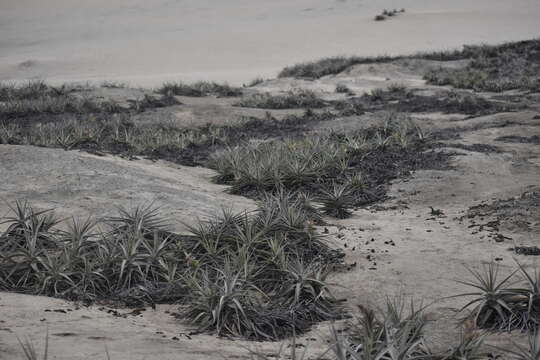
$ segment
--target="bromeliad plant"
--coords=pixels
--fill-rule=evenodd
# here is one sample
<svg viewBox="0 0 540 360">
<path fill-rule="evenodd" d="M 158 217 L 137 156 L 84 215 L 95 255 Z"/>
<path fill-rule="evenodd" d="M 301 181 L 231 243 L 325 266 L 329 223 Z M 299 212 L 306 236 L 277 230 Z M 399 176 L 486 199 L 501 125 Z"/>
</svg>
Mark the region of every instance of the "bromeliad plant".
<svg viewBox="0 0 540 360">
<path fill-rule="evenodd" d="M 509 355 L 511 359 L 518 360 L 538 360 L 540 357 L 540 332 L 536 328 L 528 337 L 528 342 L 526 346 L 521 345 L 514 343 L 512 349 L 504 348 L 497 348 L 508 355 Z"/>
<path fill-rule="evenodd" d="M 256 339 L 275 339 L 306 331 L 314 322 L 336 318 L 338 314 L 338 304 L 330 294 L 329 285 L 325 281 L 328 263 L 340 261 L 341 254 L 328 248 L 309 222 L 310 217 L 303 202 L 291 194 L 282 191 L 274 195 L 267 195 L 256 212 L 234 215 L 226 211 L 219 218 L 211 220 L 192 229 L 194 235 L 190 256 L 200 260 L 194 273 L 188 277 L 188 300 L 184 302 L 186 316 L 191 322 L 206 330 L 211 329 L 222 335 L 240 335 Z M 222 318 L 228 319 L 225 325 L 219 322 Z"/>
<path fill-rule="evenodd" d="M 425 137 L 405 119 L 392 117 L 381 126 L 360 131 L 350 134 L 333 133 L 306 138 L 265 141 L 256 144 L 250 143 L 214 153 L 207 164 L 218 172 L 214 179 L 217 182 L 231 185 L 230 192 L 256 198 L 264 197 L 266 193 L 276 193 L 282 188 L 291 192 L 300 192 L 306 195 L 322 206 L 322 211 L 327 215 L 343 218 L 348 217 L 354 207 L 376 200 L 383 196 L 382 183 L 402 173 L 406 173 L 405 169 L 414 170 L 422 158 L 418 151 L 426 144 Z"/>
<path fill-rule="evenodd" d="M 499 328 L 510 325 L 516 319 L 512 304 L 514 295 L 508 286 L 510 281 L 515 272 L 499 280 L 499 266 L 493 263 L 489 263 L 483 267 L 482 272 L 471 269 L 467 269 L 475 279 L 475 281 L 458 281 L 463 284 L 474 288 L 478 291 L 457 295 L 460 296 L 476 296 L 469 302 L 462 308 L 465 309 L 475 305 L 472 311 L 475 315 L 474 321 L 477 326 L 483 328 Z"/>
<path fill-rule="evenodd" d="M 483 266 L 483 270 L 479 271 L 471 269 L 468 270 L 474 276 L 474 281 L 458 281 L 463 284 L 474 288 L 475 291 L 458 295 L 463 296 L 474 297 L 462 309 L 472 308 L 473 321 L 478 328 L 484 328 L 498 330 L 527 329 L 537 329 L 540 313 L 540 307 L 539 303 L 540 295 L 540 273 L 536 268 L 532 274 L 526 270 L 524 266 L 518 263 L 518 269 L 504 277 L 500 277 L 498 264 L 490 263 Z M 516 279 L 516 273 L 521 273 L 521 279 Z"/>
<path fill-rule="evenodd" d="M 13 207 L 13 214 L 0 221 L 5 229 L 0 235 L 0 289 L 90 302 L 106 300 L 132 305 L 161 302 L 181 302 L 184 318 L 202 331 L 214 331 L 219 335 L 271 340 L 306 331 L 314 322 L 336 318 L 340 312 L 325 280 L 329 264 L 341 261 L 343 254 L 329 248 L 310 223 L 311 216 L 305 199 L 283 191 L 266 197 L 255 212 L 234 213 L 224 210 L 221 215 L 189 227 L 190 235 L 182 236 L 170 231 L 169 222 L 159 215 L 159 208 L 148 205 L 127 209 L 120 208 L 116 216 L 102 219 L 70 220 L 62 227 L 51 211 L 36 211 L 29 204 L 20 202 Z"/>
<path fill-rule="evenodd" d="M 332 184 L 332 188 L 321 190 L 318 200 L 322 205 L 322 211 L 326 214 L 341 219 L 348 218 L 352 214 L 350 210 L 354 204 L 354 194 L 351 188 L 346 184 Z"/>
<path fill-rule="evenodd" d="M 300 89 L 295 89 L 282 94 L 258 93 L 243 97 L 236 105 L 238 106 L 254 108 L 273 109 L 311 108 L 321 108 L 327 105 L 327 102 L 320 98 L 313 91 Z"/>
<path fill-rule="evenodd" d="M 7 228 L 0 236 L 0 244 L 2 251 L 0 262 L 0 286 L 6 290 L 54 296 L 87 301 L 116 298 L 127 299 L 134 288 L 142 291 L 141 299 L 148 298 L 158 302 L 162 292 L 175 283 L 164 270 L 164 265 L 171 259 L 178 258 L 179 249 L 171 240 L 172 234 L 163 229 L 163 221 L 157 214 L 157 209 L 147 206 L 137 207 L 130 211 L 120 208 L 118 217 L 103 220 L 99 222 L 89 219 L 82 221 L 73 219 L 62 231 L 55 226 L 59 224 L 50 211 L 35 211 L 26 203 L 17 202 L 13 209 L 14 216 L 5 218 L 2 222 Z"/>
</svg>

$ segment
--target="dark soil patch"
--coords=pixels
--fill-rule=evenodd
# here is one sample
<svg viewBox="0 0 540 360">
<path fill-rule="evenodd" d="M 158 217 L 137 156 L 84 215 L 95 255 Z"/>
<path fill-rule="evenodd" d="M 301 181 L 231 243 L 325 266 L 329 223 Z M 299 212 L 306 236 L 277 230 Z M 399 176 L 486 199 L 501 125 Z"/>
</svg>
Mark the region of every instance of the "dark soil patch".
<svg viewBox="0 0 540 360">
<path fill-rule="evenodd" d="M 230 126 L 214 126 L 208 125 L 193 129 L 187 129 L 175 128 L 165 129 L 152 125 L 138 125 L 132 122 L 129 114 L 95 114 L 90 122 L 88 115 L 66 114 L 56 115 L 42 114 L 0 122 L 0 126 L 14 126 L 18 128 L 11 137 L 2 139 L 0 132 L 0 143 L 15 144 L 26 144 L 53 147 L 63 147 L 67 150 L 81 150 L 100 155 L 107 153 L 118 155 L 131 159 L 138 155 L 154 160 L 161 159 L 188 166 L 204 165 L 210 154 L 228 146 L 234 146 L 255 139 L 263 140 L 268 139 L 296 138 L 310 132 L 314 124 L 333 118 L 337 115 L 328 112 L 318 113 L 308 110 L 302 116 L 292 115 L 282 120 L 278 120 L 270 116 L 263 119 L 251 117 L 239 124 Z M 28 143 L 28 139 L 39 140 L 39 124 L 57 124 L 68 133 L 73 131 L 72 127 L 84 126 L 91 123 L 95 127 L 100 128 L 99 137 L 83 137 L 71 141 L 67 147 L 53 141 L 46 144 L 35 142 Z M 132 139 L 143 135 L 145 130 L 147 134 L 163 132 L 176 133 L 180 136 L 190 132 L 196 135 L 198 142 L 191 142 L 182 147 L 176 144 L 167 144 L 156 146 L 150 143 L 144 146 L 144 150 L 137 149 L 117 134 L 130 133 Z M 153 106 L 166 106 L 158 100 Z"/>
<path fill-rule="evenodd" d="M 486 230 L 497 233 L 501 231 L 511 232 L 540 233 L 540 222 L 537 220 L 540 219 L 540 188 L 535 188 L 517 197 L 504 200 L 498 200 L 491 203 L 482 204 L 469 208 L 465 217 L 469 219 L 472 224 L 468 227 L 476 227 L 479 231 Z M 476 219 L 482 221 L 477 223 Z"/>
<path fill-rule="evenodd" d="M 78 335 L 78 334 L 70 332 L 63 332 L 61 333 L 55 333 L 51 334 L 54 336 L 65 337 L 73 337 Z"/>
<path fill-rule="evenodd" d="M 288 138 L 295 138 L 306 135 L 312 128 L 317 123 L 335 118 L 337 116 L 329 112 L 317 113 L 310 110 L 306 110 L 303 115 L 299 116 L 295 115 L 290 115 L 282 120 L 278 120 L 272 117 L 268 117 L 264 119 L 258 118 L 251 118 L 246 122 L 236 127 L 229 128 L 232 135 L 239 137 L 239 141 L 245 141 L 249 139 L 266 139 L 275 138 L 279 139 Z"/>
<path fill-rule="evenodd" d="M 446 140 L 454 140 L 461 139 L 462 137 L 461 133 L 466 132 L 470 132 L 485 129 L 500 128 L 504 128 L 509 126 L 513 126 L 520 123 L 510 120 L 500 121 L 502 122 L 488 123 L 481 123 L 471 126 L 449 127 L 451 128 L 440 129 L 435 131 L 430 135 L 433 140 L 445 141 Z"/>
<path fill-rule="evenodd" d="M 527 99 L 527 97 L 522 94 L 511 94 L 513 95 L 507 94 L 500 94 L 502 95 L 497 95 L 489 97 L 493 100 L 496 100 L 506 102 L 519 103 L 523 102 L 524 98 Z"/>
<path fill-rule="evenodd" d="M 486 153 L 498 153 L 503 152 L 497 147 L 492 145 L 486 144 L 480 144 L 478 143 L 474 144 L 450 143 L 437 143 L 437 147 L 449 148 L 453 148 L 465 150 L 473 152 Z"/>
<path fill-rule="evenodd" d="M 174 162 L 181 165 L 192 166 L 204 165 L 208 159 L 209 155 L 219 150 L 228 146 L 235 146 L 251 140 L 283 139 L 284 138 L 297 138 L 305 135 L 310 132 L 312 127 L 317 123 L 331 119 L 336 116 L 330 113 L 315 113 L 308 110 L 301 116 L 291 115 L 282 120 L 278 120 L 272 117 L 268 117 L 264 119 L 253 117 L 239 125 L 218 127 L 222 132 L 223 138 L 228 138 L 227 142 L 217 141 L 200 144 L 193 144 L 181 149 L 176 147 L 164 146 L 152 150 L 147 153 L 141 154 L 151 159 L 161 159 Z M 210 128 L 202 127 L 200 131 L 209 132 Z"/>
<path fill-rule="evenodd" d="M 236 106 L 252 108 L 273 109 L 283 109 L 306 108 L 322 108 L 328 105 L 325 101 L 318 97 L 317 94 L 309 90 L 293 90 L 283 94 L 274 95 L 269 93 L 258 93 L 243 97 L 240 101 L 235 104 Z"/>
<path fill-rule="evenodd" d="M 63 100 L 67 103 L 64 105 L 35 105 L 30 102 L 40 100 L 23 100 L 29 102 L 11 110 L 2 109 L 0 103 L 0 124 L 4 124 L 15 123 L 20 125 L 38 123 L 47 123 L 59 121 L 68 118 L 81 118 L 91 116 L 103 118 L 117 114 L 131 114 L 140 113 L 148 110 L 167 107 L 181 104 L 177 99 L 172 96 L 165 95 L 161 96 L 154 96 L 146 95 L 142 100 L 138 101 L 133 100 L 129 101 L 129 106 L 123 106 L 111 101 L 104 101 L 100 102 L 88 100 L 81 100 L 67 95 Z M 42 100 L 51 102 L 54 100 Z"/>
<path fill-rule="evenodd" d="M 28 116 L 20 117 L 0 117 L 0 126 L 15 125 L 19 126 L 23 128 L 27 128 L 35 124 L 41 124 L 58 123 L 73 120 L 81 120 L 89 115 L 73 114 L 52 114 L 42 113 L 40 114 L 29 114 Z M 91 115 L 101 119 L 109 116 L 110 115 L 98 114 L 93 114 Z"/>
<path fill-rule="evenodd" d="M 534 256 L 540 256 L 540 248 L 536 246 L 517 246 L 508 250 L 514 251 L 517 254 L 521 255 Z"/>
<path fill-rule="evenodd" d="M 204 163 L 212 152 L 219 148 L 217 145 L 205 144 L 200 145 L 198 144 L 191 144 L 186 147 L 182 148 L 172 145 L 164 145 L 150 150 L 142 155 L 146 156 L 149 159 L 156 160 L 160 159 L 173 162 L 187 166 L 196 166 Z"/>
<path fill-rule="evenodd" d="M 181 104 L 181 102 L 177 100 L 174 96 L 168 95 L 159 96 L 150 96 L 146 95 L 142 101 L 130 101 L 132 109 L 136 109 L 137 112 L 140 112 L 151 109 L 167 107 Z"/>
<path fill-rule="evenodd" d="M 495 139 L 495 141 L 499 141 L 509 143 L 519 143 L 536 144 L 540 144 L 540 136 L 536 135 L 531 136 L 527 137 L 515 135 L 510 135 L 506 136 L 502 136 Z"/>
<path fill-rule="evenodd" d="M 349 202 L 345 207 L 352 209 L 375 203 L 386 199 L 388 185 L 391 180 L 410 176 L 415 170 L 426 169 L 447 170 L 452 168 L 449 159 L 457 153 L 453 152 L 437 151 L 433 149 L 431 143 L 421 141 L 406 147 L 395 145 L 376 147 L 366 151 L 362 151 L 350 154 L 347 171 L 343 174 L 332 171 L 321 170 L 317 179 L 307 182 L 270 184 L 265 188 L 260 188 L 252 185 L 239 187 L 236 183 L 237 179 L 219 177 L 219 183 L 232 185 L 231 192 L 255 199 L 260 199 L 265 193 L 274 191 L 283 186 L 287 191 L 300 192 L 310 195 L 317 200 L 324 190 L 342 182 L 348 177 L 359 173 L 363 175 L 364 183 L 360 191 L 353 191 Z M 341 134 L 333 134 L 335 141 L 339 142 L 345 136 Z M 365 129 L 366 137 L 375 136 L 372 132 L 376 129 Z M 334 217 L 343 218 L 334 214 L 329 214 Z"/>
<path fill-rule="evenodd" d="M 381 90 L 375 91 L 371 94 L 366 94 L 360 97 L 352 98 L 345 101 L 335 102 L 334 106 L 337 110 L 341 111 L 343 116 L 361 114 L 365 111 L 373 111 L 386 110 L 398 112 L 416 112 L 414 113 L 429 112 L 456 113 L 476 116 L 508 111 L 515 110 L 516 106 L 507 105 L 499 102 L 494 102 L 472 94 L 462 95 L 451 93 L 438 96 L 427 96 L 414 94 L 414 92 L 405 89 L 401 91 L 387 91 Z"/>
<path fill-rule="evenodd" d="M 222 84 L 214 82 L 199 81 L 191 84 L 183 83 L 166 83 L 162 85 L 163 86 L 156 91 L 159 93 L 168 96 L 176 95 L 181 96 L 200 97 L 207 96 L 230 97 L 234 97 L 242 95 L 242 89 L 240 88 L 231 86 L 227 84 Z"/>
<path fill-rule="evenodd" d="M 352 161 L 351 165 L 355 171 L 359 171 L 366 176 L 368 184 L 363 194 L 359 196 L 356 202 L 356 206 L 361 206 L 384 200 L 386 198 L 387 186 L 391 180 L 402 177 L 410 176 L 414 171 L 422 169 L 443 170 L 447 170 L 451 168 L 449 161 L 451 157 L 456 154 L 445 152 L 428 150 L 429 146 L 427 145 L 406 149 L 397 147 L 389 149 L 378 149 L 368 153 L 363 156 Z"/>
<path fill-rule="evenodd" d="M 431 137 L 433 141 L 438 141 L 457 140 L 462 139 L 462 135 L 459 133 L 462 131 L 461 128 L 449 128 L 447 129 L 442 129 L 434 131 L 431 133 Z"/>
</svg>

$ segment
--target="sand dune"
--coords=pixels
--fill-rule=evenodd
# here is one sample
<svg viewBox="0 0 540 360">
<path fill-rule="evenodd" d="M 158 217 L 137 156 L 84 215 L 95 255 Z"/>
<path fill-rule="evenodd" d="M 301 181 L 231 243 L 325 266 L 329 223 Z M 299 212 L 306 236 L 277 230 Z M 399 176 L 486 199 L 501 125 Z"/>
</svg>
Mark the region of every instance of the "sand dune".
<svg viewBox="0 0 540 360">
<path fill-rule="evenodd" d="M 442 0 L 362 0 L 227 0 L 157 0 L 153 1 L 131 0 L 94 0 L 90 2 L 20 0 L 0 2 L 0 80 L 46 79 L 53 82 L 118 80 L 129 82 L 133 85 L 152 86 L 167 80 L 189 80 L 208 79 L 241 83 L 258 76 L 274 76 L 281 67 L 297 62 L 330 55 L 347 54 L 369 55 L 405 53 L 422 50 L 455 48 L 465 43 L 496 43 L 540 36 L 540 3 L 536 0 L 458 0 L 454 1 Z M 406 13 L 389 21 L 375 22 L 372 17 L 385 8 L 406 8 Z"/>
</svg>

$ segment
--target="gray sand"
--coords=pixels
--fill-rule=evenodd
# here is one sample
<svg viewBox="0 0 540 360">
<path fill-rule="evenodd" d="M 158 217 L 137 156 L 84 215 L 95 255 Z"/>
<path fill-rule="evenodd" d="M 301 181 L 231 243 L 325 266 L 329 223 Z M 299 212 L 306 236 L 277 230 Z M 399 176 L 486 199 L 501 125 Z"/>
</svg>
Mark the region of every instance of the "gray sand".
<svg viewBox="0 0 540 360">
<path fill-rule="evenodd" d="M 0 1 L 0 80 L 15 80 L 39 78 L 55 82 L 116 80 L 129 81 L 132 85 L 153 86 L 165 81 L 210 79 L 241 84 L 257 76 L 272 77 L 284 66 L 325 56 L 345 54 L 369 55 L 396 54 L 459 47 L 466 43 L 496 43 L 540 36 L 540 2 L 536 0 L 400 0 L 272 0 L 229 0 L 225 1 L 197 0 L 106 0 L 81 1 L 61 0 Z M 373 22 L 373 17 L 384 9 L 406 8 L 405 14 L 384 22 Z"/>
</svg>

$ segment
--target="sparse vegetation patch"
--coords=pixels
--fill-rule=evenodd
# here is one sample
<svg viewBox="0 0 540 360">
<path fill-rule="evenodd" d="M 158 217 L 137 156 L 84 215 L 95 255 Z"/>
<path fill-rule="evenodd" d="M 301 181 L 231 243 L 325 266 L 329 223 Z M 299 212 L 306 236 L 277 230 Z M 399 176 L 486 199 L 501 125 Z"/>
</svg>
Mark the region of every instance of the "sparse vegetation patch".
<svg viewBox="0 0 540 360">
<path fill-rule="evenodd" d="M 348 95 L 354 95 L 354 93 L 350 88 L 343 84 L 338 84 L 335 89 L 336 93 L 340 93 Z"/>
<path fill-rule="evenodd" d="M 337 74 L 355 65 L 363 64 L 384 63 L 402 59 L 421 59 L 445 61 L 471 59 L 470 63 L 463 68 L 438 68 L 432 69 L 425 74 L 425 78 L 429 83 L 437 85 L 450 85 L 457 88 L 463 88 L 481 91 L 491 91 L 498 92 L 513 89 L 518 89 L 536 92 L 540 91 L 540 79 L 538 75 L 540 64 L 539 56 L 540 40 L 530 40 L 493 46 L 484 45 L 474 46 L 464 46 L 462 50 L 421 53 L 403 56 L 392 56 L 360 57 L 356 56 L 346 57 L 342 56 L 325 58 L 317 61 L 302 63 L 285 68 L 279 73 L 279 77 L 314 78 L 320 78 L 327 75 Z M 376 20 L 386 20 L 387 15 L 380 14 Z"/>
<path fill-rule="evenodd" d="M 499 92 L 516 89 L 534 92 L 540 91 L 540 56 L 540 40 L 531 40 L 494 46 L 485 45 L 465 47 L 464 54 L 472 60 L 465 68 L 457 69 L 432 69 L 424 76 L 428 83 L 438 85 L 450 85 L 456 88 L 472 89 L 478 91 L 484 91 Z"/>
<path fill-rule="evenodd" d="M 499 112 L 512 111 L 520 106 L 498 102 L 494 102 L 473 94 L 463 93 L 459 93 L 454 91 L 438 96 L 430 96 L 418 95 L 402 86 L 396 85 L 392 85 L 386 90 L 381 88 L 373 89 L 370 94 L 365 94 L 360 97 L 351 98 L 346 101 L 338 101 L 333 103 L 335 108 L 340 111 L 343 116 L 360 114 L 364 111 L 380 111 L 382 110 L 400 112 L 428 112 L 461 113 L 471 115 L 485 115 Z"/>
<path fill-rule="evenodd" d="M 306 193 L 321 205 L 324 213 L 341 218 L 349 216 L 351 208 L 381 199 L 385 194 L 384 185 L 388 180 L 417 168 L 442 165 L 446 155 L 438 152 L 424 152 L 428 148 L 423 132 L 405 120 L 401 121 L 391 118 L 384 127 L 374 128 L 349 134 L 335 133 L 294 140 L 274 141 L 244 145 L 218 152 L 212 156 L 208 165 L 220 173 L 215 180 L 221 183 L 230 184 L 232 192 L 257 198 L 267 192 L 273 192 L 283 187 L 290 191 Z"/>
<path fill-rule="evenodd" d="M 219 335 L 271 340 L 306 331 L 313 323 L 341 316 L 326 279 L 332 264 L 341 261 L 343 254 L 328 247 L 322 238 L 309 223 L 310 216 L 299 201 L 283 192 L 262 200 L 259 209 L 253 213 L 232 213 L 227 211 L 215 218 L 189 227 L 191 235 L 183 236 L 170 232 L 167 220 L 160 216 L 157 208 L 146 206 L 119 210 L 118 216 L 96 220 L 72 220 L 60 229 L 58 220 L 50 210 L 38 211 L 25 202 L 16 202 L 10 215 L 0 220 L 5 230 L 0 236 L 0 290 L 46 295 L 87 302 L 110 300 L 134 306 L 145 303 L 180 302 L 182 318 L 197 326 L 202 331 L 212 331 Z"/>
<path fill-rule="evenodd" d="M 253 87 L 263 83 L 265 80 L 261 77 L 257 77 L 252 80 L 246 85 L 243 86 L 247 87 Z"/>
<path fill-rule="evenodd" d="M 494 202 L 480 204 L 469 208 L 465 216 L 471 223 L 470 227 L 478 228 L 479 231 L 488 231 L 487 236 L 500 241 L 505 239 L 502 233 L 507 231 L 536 232 L 540 230 L 540 226 L 535 219 L 540 218 L 540 191 L 537 187 L 533 187 L 519 196 L 507 199 L 492 201 Z"/>
<path fill-rule="evenodd" d="M 489 263 L 480 270 L 469 269 L 473 279 L 469 281 L 458 281 L 474 289 L 472 293 L 467 293 L 457 296 L 465 296 L 473 298 L 462 309 L 472 308 L 472 316 L 475 326 L 480 328 L 504 331 L 518 329 L 537 330 L 540 324 L 540 273 L 537 268 L 532 272 L 527 270 L 524 266 L 518 264 L 518 269 L 510 274 L 503 276 L 499 274 L 499 266 L 494 263 Z M 518 272 L 521 276 L 519 282 L 515 281 Z"/>
<path fill-rule="evenodd" d="M 137 99 L 127 106 L 122 106 L 111 100 L 97 99 L 86 96 L 85 91 L 92 89 L 88 86 L 66 85 L 55 87 L 40 81 L 31 81 L 22 85 L 6 84 L 0 83 L 0 121 L 8 121 L 12 123 L 43 121 L 49 122 L 56 117 L 67 115 L 74 117 L 92 114 L 97 115 L 125 113 L 132 112 L 141 112 L 148 109 L 174 105 L 180 103 L 172 97 L 166 95 L 158 97 L 147 94 L 141 99 Z"/>
<path fill-rule="evenodd" d="M 0 144 L 30 145 L 62 148 L 66 150 L 81 149 L 95 154 L 112 153 L 132 159 L 136 156 L 143 156 L 153 159 L 162 159 L 190 166 L 203 165 L 211 153 L 228 146 L 234 146 L 251 139 L 266 139 L 298 136 L 310 130 L 312 124 L 328 119 L 335 116 L 329 113 L 316 114 L 307 110 L 302 116 L 291 115 L 282 120 L 277 120 L 270 115 L 265 118 L 245 118 L 236 124 L 220 126 L 208 125 L 192 128 L 182 128 L 151 123 L 143 124 L 134 122 L 128 114 L 119 114 L 112 116 L 96 115 L 88 117 L 60 118 L 40 118 L 36 120 L 22 122 L 19 118 L 8 121 L 0 121 Z"/>
<path fill-rule="evenodd" d="M 535 144 L 540 144 L 540 136 L 536 135 L 533 135 L 528 137 L 524 136 L 513 135 L 509 135 L 507 136 L 502 136 L 495 139 L 495 141 L 505 142 L 510 143 L 516 143 Z"/>
<path fill-rule="evenodd" d="M 338 74 L 355 65 L 366 64 L 388 63 L 394 61 L 404 59 L 416 59 L 414 58 L 442 61 L 458 60 L 467 58 L 465 51 L 458 50 L 454 51 L 444 51 L 420 53 L 409 55 L 395 56 L 383 55 L 370 57 L 350 56 L 339 56 L 323 58 L 319 60 L 301 63 L 286 67 L 277 75 L 281 78 L 288 77 L 317 79 L 327 75 Z"/>
<path fill-rule="evenodd" d="M 169 82 L 162 85 L 157 91 L 158 93 L 171 96 L 173 95 L 182 96 L 199 97 L 206 96 L 233 97 L 242 95 L 242 89 L 225 84 L 221 84 L 213 82 L 200 81 L 190 84 L 179 82 Z"/>
<path fill-rule="evenodd" d="M 390 10 L 384 9 L 381 14 L 375 16 L 374 20 L 377 21 L 382 21 L 392 17 L 396 16 L 405 12 L 405 9 L 402 9 L 398 11 L 397 9 Z"/>
<path fill-rule="evenodd" d="M 235 105 L 245 107 L 269 109 L 283 109 L 306 108 L 321 108 L 326 106 L 326 102 L 317 96 L 313 91 L 296 89 L 297 90 L 292 90 L 282 95 L 273 95 L 269 93 L 262 93 L 250 95 L 243 98 Z"/>
<path fill-rule="evenodd" d="M 331 327 L 329 345 L 326 350 L 311 358 L 319 360 L 337 360 L 396 359 L 405 360 L 424 359 L 428 360 L 487 359 L 494 358 L 492 352 L 486 350 L 485 342 L 486 334 L 464 327 L 460 337 L 452 346 L 445 350 L 432 350 L 426 341 L 428 318 L 424 313 L 426 309 L 401 295 L 394 298 L 387 298 L 382 308 L 376 311 L 365 307 L 360 307 L 360 315 L 356 321 L 347 323 L 346 327 L 337 329 L 333 324 Z M 281 347 L 278 353 L 269 355 L 255 351 L 251 351 L 252 359 L 263 360 L 276 359 L 305 359 L 306 349 L 299 350 L 293 338 L 292 344 L 287 347 Z M 531 347 L 515 347 L 524 354 L 534 353 L 535 335 L 531 335 Z M 532 359 L 527 356 L 522 359 Z M 514 353 L 513 349 L 507 353 Z"/>
</svg>

